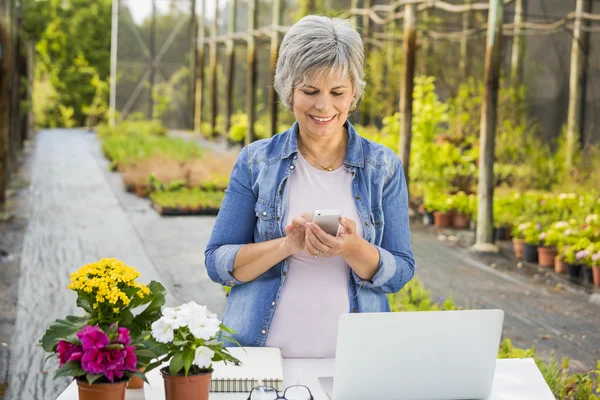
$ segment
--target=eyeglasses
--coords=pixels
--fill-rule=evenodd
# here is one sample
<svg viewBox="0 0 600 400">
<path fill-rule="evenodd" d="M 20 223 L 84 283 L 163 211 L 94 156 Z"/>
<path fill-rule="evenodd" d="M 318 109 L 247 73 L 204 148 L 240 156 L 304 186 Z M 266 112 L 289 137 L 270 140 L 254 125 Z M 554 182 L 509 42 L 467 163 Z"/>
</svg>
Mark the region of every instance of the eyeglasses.
<svg viewBox="0 0 600 400">
<path fill-rule="evenodd" d="M 288 400 L 315 400 L 307 386 L 299 385 L 294 385 L 286 388 L 283 393 L 283 396 L 280 396 L 278 391 L 274 388 L 269 386 L 258 386 L 252 389 L 247 400 L 281 400 L 279 399 Z"/>
</svg>

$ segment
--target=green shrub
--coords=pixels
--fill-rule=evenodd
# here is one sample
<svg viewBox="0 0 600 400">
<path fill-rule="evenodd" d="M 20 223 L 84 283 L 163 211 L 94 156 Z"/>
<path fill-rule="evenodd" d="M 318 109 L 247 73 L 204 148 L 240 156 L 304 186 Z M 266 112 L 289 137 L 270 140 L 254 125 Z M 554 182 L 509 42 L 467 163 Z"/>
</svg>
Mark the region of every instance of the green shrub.
<svg viewBox="0 0 600 400">
<path fill-rule="evenodd" d="M 185 188 L 173 191 L 164 191 L 154 192 L 150 194 L 150 197 L 155 204 L 165 208 L 179 208 L 202 209 L 219 209 L 224 197 L 224 192 L 218 191 L 204 191 L 198 188 L 193 188 L 191 189 Z"/>
</svg>

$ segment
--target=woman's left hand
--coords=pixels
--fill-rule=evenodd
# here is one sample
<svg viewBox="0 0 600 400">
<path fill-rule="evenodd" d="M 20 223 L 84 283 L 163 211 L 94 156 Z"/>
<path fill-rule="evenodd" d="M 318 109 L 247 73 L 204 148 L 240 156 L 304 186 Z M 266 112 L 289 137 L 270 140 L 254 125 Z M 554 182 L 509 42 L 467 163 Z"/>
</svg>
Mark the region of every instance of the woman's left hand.
<svg viewBox="0 0 600 400">
<path fill-rule="evenodd" d="M 306 223 L 305 243 L 307 252 L 316 257 L 323 257 L 344 256 L 348 250 L 352 248 L 360 238 L 356 233 L 356 221 L 342 217 L 340 220 L 341 230 L 337 237 L 330 235 L 322 230 L 316 223 Z"/>
</svg>

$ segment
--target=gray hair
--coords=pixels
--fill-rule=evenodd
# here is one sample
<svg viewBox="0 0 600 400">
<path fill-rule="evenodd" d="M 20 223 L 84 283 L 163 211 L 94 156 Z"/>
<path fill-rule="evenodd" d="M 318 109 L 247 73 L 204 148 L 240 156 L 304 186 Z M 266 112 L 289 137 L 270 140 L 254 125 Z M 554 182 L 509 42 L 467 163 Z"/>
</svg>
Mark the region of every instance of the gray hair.
<svg viewBox="0 0 600 400">
<path fill-rule="evenodd" d="M 284 37 L 280 48 L 274 80 L 274 87 L 284 105 L 291 111 L 293 104 L 293 88 L 309 83 L 318 74 L 328 72 L 327 79 L 334 72 L 341 71 L 343 79 L 349 74 L 354 90 L 353 107 L 358 102 L 365 86 L 363 65 L 364 61 L 364 54 L 362 41 L 358 32 L 346 20 L 322 16 L 310 15 L 303 18 L 291 27 Z"/>
</svg>

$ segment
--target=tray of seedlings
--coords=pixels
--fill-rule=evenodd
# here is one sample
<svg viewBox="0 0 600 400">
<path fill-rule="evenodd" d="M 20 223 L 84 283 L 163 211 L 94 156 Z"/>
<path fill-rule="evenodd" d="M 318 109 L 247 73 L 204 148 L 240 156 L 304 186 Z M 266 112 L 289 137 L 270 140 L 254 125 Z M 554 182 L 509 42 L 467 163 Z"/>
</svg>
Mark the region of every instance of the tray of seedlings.
<svg viewBox="0 0 600 400">
<path fill-rule="evenodd" d="M 158 213 L 164 216 L 208 215 L 217 215 L 222 201 L 224 197 L 224 191 L 206 191 L 199 188 L 183 188 L 175 191 L 158 191 L 150 194 L 152 206 Z"/>
</svg>

